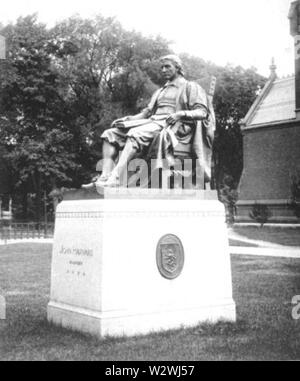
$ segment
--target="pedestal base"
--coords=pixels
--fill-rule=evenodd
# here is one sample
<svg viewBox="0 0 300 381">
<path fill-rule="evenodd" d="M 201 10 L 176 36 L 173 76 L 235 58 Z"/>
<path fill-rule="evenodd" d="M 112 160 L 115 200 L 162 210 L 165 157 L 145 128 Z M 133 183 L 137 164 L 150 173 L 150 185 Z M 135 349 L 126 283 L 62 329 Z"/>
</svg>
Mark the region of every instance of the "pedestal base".
<svg viewBox="0 0 300 381">
<path fill-rule="evenodd" d="M 77 200 L 63 201 L 57 208 L 52 264 L 51 289 L 51 300 L 48 306 L 48 320 L 60 326 L 92 334 L 99 337 L 143 334 L 176 328 L 194 326 L 204 321 L 235 320 L 235 306 L 232 297 L 230 257 L 223 205 L 203 192 L 186 193 L 182 190 L 179 196 L 174 193 L 165 199 L 155 197 L 155 192 L 149 197 L 150 190 L 142 190 L 137 200 L 119 192 L 117 199 L 107 190 L 103 199 Z"/>
<path fill-rule="evenodd" d="M 48 306 L 48 317 L 49 321 L 57 325 L 98 336 L 98 337 L 111 336 L 146 334 L 159 331 L 180 328 L 191 327 L 195 326 L 204 321 L 215 322 L 220 320 L 235 321 L 235 306 L 231 298 L 227 300 L 220 300 L 217 305 L 205 306 L 201 308 L 189 310 L 185 309 L 179 310 L 150 312 L 141 314 L 141 311 L 131 311 L 131 315 L 126 315 L 122 316 L 122 312 L 108 313 L 103 313 L 74 307 L 60 303 L 50 302 Z"/>
</svg>

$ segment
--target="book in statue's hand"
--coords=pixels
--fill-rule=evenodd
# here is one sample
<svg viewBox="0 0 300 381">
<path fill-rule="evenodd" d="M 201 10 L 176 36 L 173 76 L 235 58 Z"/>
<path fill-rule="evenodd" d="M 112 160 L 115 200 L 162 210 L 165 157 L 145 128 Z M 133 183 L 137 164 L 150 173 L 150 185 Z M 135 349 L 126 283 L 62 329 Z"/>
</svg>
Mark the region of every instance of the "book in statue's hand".
<svg viewBox="0 0 300 381">
<path fill-rule="evenodd" d="M 114 121 L 112 126 L 118 128 L 129 129 L 134 127 L 138 127 L 146 124 L 150 122 L 152 122 L 148 119 L 129 120 L 125 120 L 119 119 L 115 121 Z"/>
<path fill-rule="evenodd" d="M 112 122 L 111 127 L 116 127 L 116 124 L 122 123 L 130 118 L 126 116 L 125 117 L 117 119 Z"/>
</svg>

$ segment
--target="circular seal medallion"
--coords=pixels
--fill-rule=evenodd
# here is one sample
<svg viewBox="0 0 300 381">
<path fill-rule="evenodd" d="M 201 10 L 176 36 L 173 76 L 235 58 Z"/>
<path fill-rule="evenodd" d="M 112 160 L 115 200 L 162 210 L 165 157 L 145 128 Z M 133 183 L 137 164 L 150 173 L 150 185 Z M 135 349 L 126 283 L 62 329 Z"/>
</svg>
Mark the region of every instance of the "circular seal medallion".
<svg viewBox="0 0 300 381">
<path fill-rule="evenodd" d="M 183 268 L 184 262 L 184 253 L 183 246 L 180 240 L 177 236 L 171 234 L 167 234 L 160 239 L 157 245 L 156 256 L 157 266 L 160 273 L 164 278 L 170 279 L 174 279 L 178 277 L 181 273 Z"/>
</svg>

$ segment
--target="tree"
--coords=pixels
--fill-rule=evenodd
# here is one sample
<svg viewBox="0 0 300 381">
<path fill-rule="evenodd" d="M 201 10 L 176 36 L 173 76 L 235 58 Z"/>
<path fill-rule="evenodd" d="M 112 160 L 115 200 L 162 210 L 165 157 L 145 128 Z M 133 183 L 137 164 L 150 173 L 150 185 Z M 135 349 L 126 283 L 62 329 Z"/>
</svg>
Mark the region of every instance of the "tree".
<svg viewBox="0 0 300 381">
<path fill-rule="evenodd" d="M 236 188 L 239 182 L 243 167 L 242 136 L 240 126 L 241 119 L 244 118 L 254 101 L 257 95 L 257 90 L 265 84 L 266 78 L 258 74 L 254 68 L 244 69 L 241 67 L 234 67 L 229 65 L 219 72 L 215 100 L 215 104 L 217 123 L 217 129 L 215 147 L 216 181 L 221 184 L 225 174 L 232 176 L 232 187 Z"/>
<path fill-rule="evenodd" d="M 160 38 L 153 40 L 132 32 L 125 32 L 119 23 L 112 18 L 97 16 L 90 21 L 76 17 L 63 21 L 51 30 L 47 30 L 45 25 L 38 23 L 36 15 L 19 18 L 15 25 L 10 24 L 0 32 L 6 36 L 9 47 L 9 56 L 7 62 L 1 69 L 1 85 L 0 94 L 1 110 L 4 117 L 0 130 L 1 141 L 5 142 L 8 152 L 6 156 L 10 164 L 15 197 L 21 196 L 24 216 L 27 210 L 27 194 L 33 194 L 36 200 L 36 219 L 40 219 L 42 190 L 49 192 L 57 186 L 78 186 L 89 178 L 92 169 L 100 155 L 99 142 L 102 131 L 110 125 L 111 121 L 125 112 L 133 111 L 138 108 L 154 86 L 151 80 L 151 64 L 160 54 L 168 52 L 167 44 Z"/>
<path fill-rule="evenodd" d="M 6 151 L 4 146 L 0 145 L 0 198 L 1 196 L 1 195 L 9 193 L 10 187 L 9 175 L 7 165 L 7 163 L 5 159 Z"/>
<path fill-rule="evenodd" d="M 71 173 L 77 168 L 74 159 L 74 154 L 69 147 L 71 136 L 65 128 L 59 113 L 53 111 L 61 108 L 61 100 L 57 91 L 58 78 L 56 73 L 52 69 L 50 53 L 49 33 L 44 25 L 38 23 L 35 15 L 17 19 L 16 25 L 11 24 L 4 28 L 1 32 L 7 39 L 9 50 L 7 62 L 1 73 L 1 110 L 5 118 L 0 131 L 1 141 L 6 143 L 8 153 L 5 157 L 9 160 L 14 182 L 15 193 L 20 192 L 24 194 L 31 193 L 36 194 L 36 211 L 37 219 L 40 220 L 40 213 L 42 189 L 50 189 L 58 181 L 71 182 Z"/>
<path fill-rule="evenodd" d="M 184 54 L 180 56 L 183 59 L 189 79 L 194 80 L 198 80 L 207 90 L 209 85 L 211 76 L 217 77 L 217 84 L 214 99 L 214 107 L 216 115 L 216 130 L 214 152 L 214 170 L 217 187 L 220 188 L 224 182 L 226 176 L 226 188 L 231 181 L 230 188 L 236 189 L 239 182 L 243 166 L 242 140 L 242 136 L 240 128 L 240 121 L 246 114 L 256 98 L 258 89 L 264 86 L 266 82 L 266 78 L 258 74 L 255 68 L 245 69 L 239 66 L 236 67 L 229 65 L 225 67 L 218 66 L 210 62 L 206 62 L 200 58 Z"/>
<path fill-rule="evenodd" d="M 64 122 L 73 136 L 73 144 L 75 145 L 76 159 L 82 166 L 76 177 L 81 183 L 89 179 L 91 170 L 101 155 L 100 142 L 100 137 L 104 129 L 108 128 L 113 120 L 125 114 L 137 112 L 139 108 L 143 107 L 155 88 L 155 77 L 153 68 L 160 56 L 169 52 L 168 43 L 159 37 L 155 39 L 145 37 L 135 32 L 126 32 L 114 18 L 105 18 L 99 15 L 90 20 L 73 17 L 59 23 L 52 31 L 54 55 L 53 64 L 57 71 L 60 84 L 61 96 L 66 103 L 65 118 Z"/>
<path fill-rule="evenodd" d="M 154 90 L 161 85 L 158 67 L 160 57 L 171 52 L 167 41 L 160 37 L 145 37 L 138 33 L 125 31 L 114 18 L 105 18 L 99 15 L 92 19 L 83 19 L 76 16 L 61 22 L 49 30 L 33 16 L 19 18 L 16 23 L 5 26 L 0 32 L 7 38 L 9 50 L 7 62 L 1 62 L 0 79 L 0 104 L 2 115 L 0 122 L 0 138 L 7 151 L 5 155 L 9 162 L 15 196 L 20 198 L 26 216 L 27 194 L 33 194 L 36 200 L 36 218 L 40 219 L 41 194 L 45 189 L 48 193 L 58 186 L 77 187 L 90 178 L 93 167 L 101 156 L 100 137 L 104 129 L 109 127 L 111 122 L 118 117 L 135 113 L 145 106 Z M 183 53 L 182 58 L 186 68 L 187 78 L 194 80 L 199 80 L 204 87 L 208 87 L 211 75 L 217 76 L 217 86 L 214 101 L 217 120 L 215 147 L 215 175 L 219 191 L 226 176 L 226 189 L 236 189 L 242 169 L 242 140 L 239 121 L 246 113 L 254 100 L 258 86 L 263 87 L 265 79 L 254 70 L 228 66 L 224 68 Z"/>
</svg>

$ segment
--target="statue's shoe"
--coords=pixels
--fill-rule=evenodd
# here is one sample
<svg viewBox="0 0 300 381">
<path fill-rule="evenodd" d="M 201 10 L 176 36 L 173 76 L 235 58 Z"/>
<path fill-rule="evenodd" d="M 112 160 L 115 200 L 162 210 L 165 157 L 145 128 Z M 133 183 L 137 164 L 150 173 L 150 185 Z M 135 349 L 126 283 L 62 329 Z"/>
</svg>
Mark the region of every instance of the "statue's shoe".
<svg viewBox="0 0 300 381">
<path fill-rule="evenodd" d="M 88 184 L 83 184 L 82 183 L 81 188 L 87 190 L 91 190 L 95 188 L 95 182 L 92 182 Z"/>
<path fill-rule="evenodd" d="M 112 188 L 120 187 L 120 182 L 119 178 L 115 177 L 110 177 L 102 186 L 105 188 L 109 187 Z"/>
</svg>

